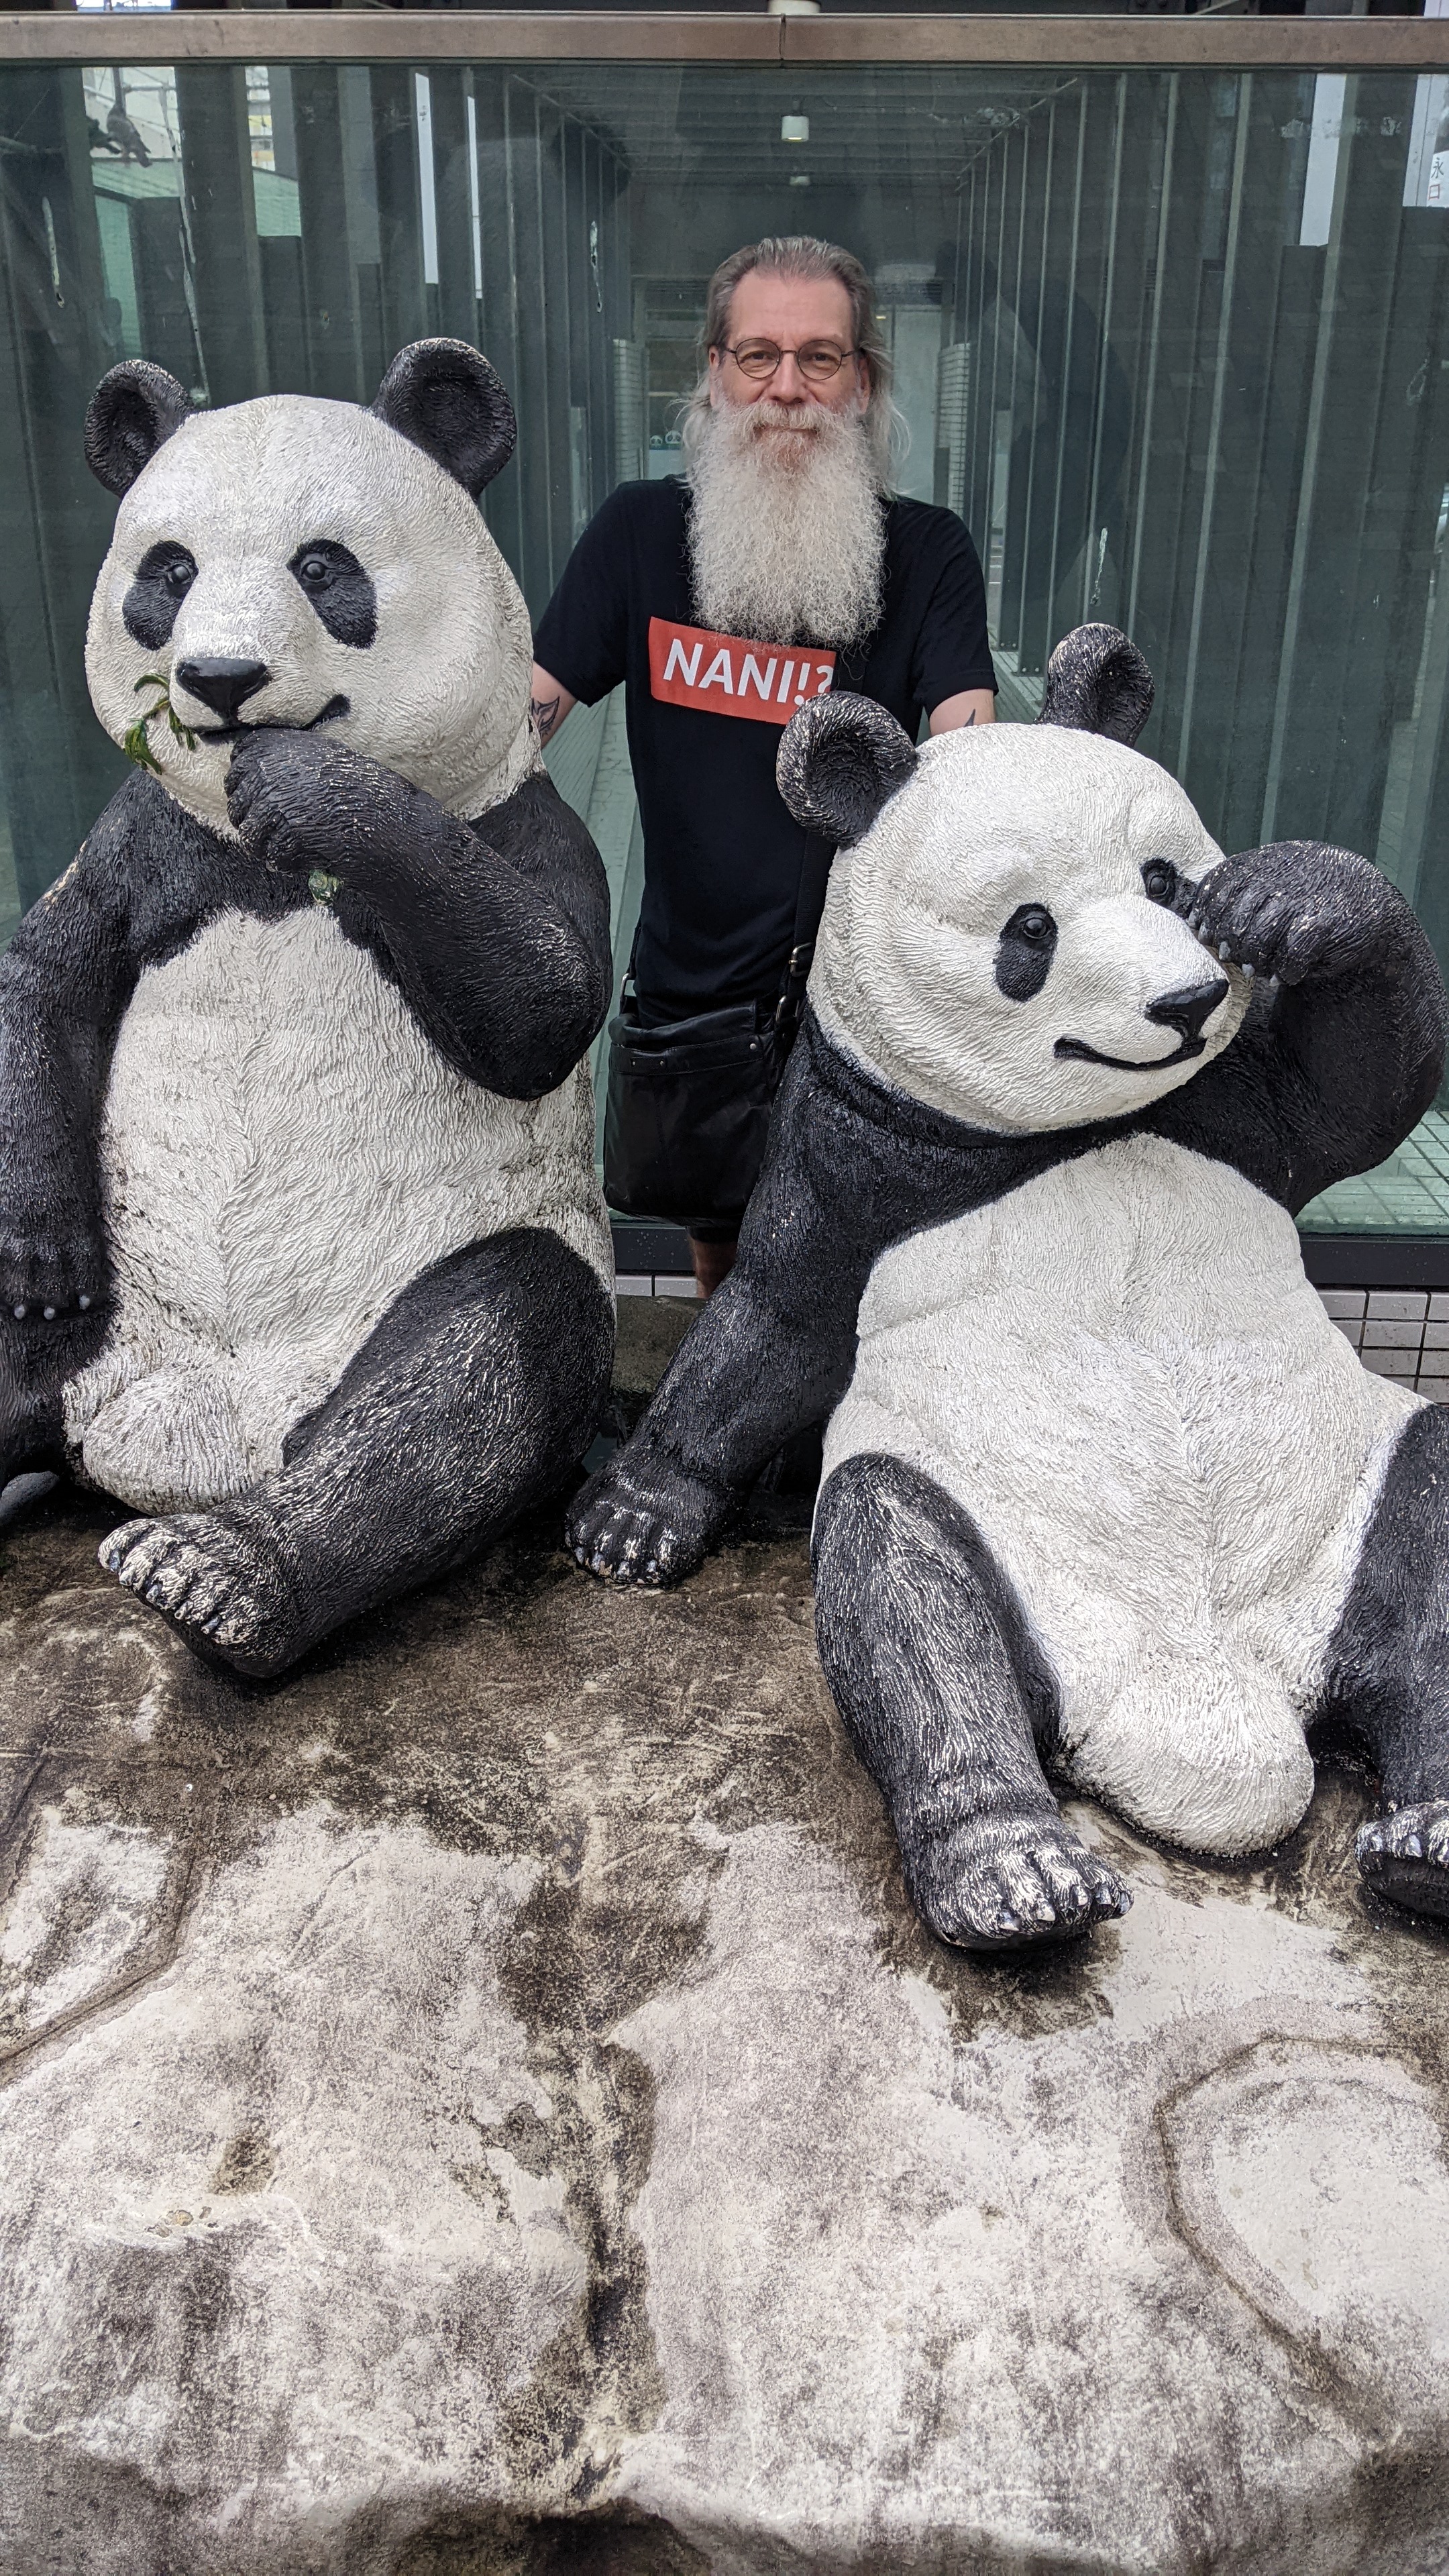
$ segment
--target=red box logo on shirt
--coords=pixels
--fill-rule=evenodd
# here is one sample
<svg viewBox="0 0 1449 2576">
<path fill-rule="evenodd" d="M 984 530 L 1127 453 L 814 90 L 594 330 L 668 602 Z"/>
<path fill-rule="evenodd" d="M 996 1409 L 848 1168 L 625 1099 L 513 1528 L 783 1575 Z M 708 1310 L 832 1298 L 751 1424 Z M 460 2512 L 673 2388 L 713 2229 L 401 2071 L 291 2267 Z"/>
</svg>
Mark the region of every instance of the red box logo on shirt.
<svg viewBox="0 0 1449 2576">
<path fill-rule="evenodd" d="M 661 702 L 784 726 L 803 704 L 830 692 L 836 664 L 835 652 L 817 648 L 771 646 L 651 617 L 649 628 L 651 695 Z"/>
</svg>

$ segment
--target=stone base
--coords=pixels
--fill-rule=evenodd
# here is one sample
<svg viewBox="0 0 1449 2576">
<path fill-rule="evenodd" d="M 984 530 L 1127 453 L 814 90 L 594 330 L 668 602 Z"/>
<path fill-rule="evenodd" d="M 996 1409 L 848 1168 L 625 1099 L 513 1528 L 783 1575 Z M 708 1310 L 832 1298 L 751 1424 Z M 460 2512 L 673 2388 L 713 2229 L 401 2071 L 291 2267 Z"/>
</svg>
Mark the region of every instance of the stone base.
<svg viewBox="0 0 1449 2576">
<path fill-rule="evenodd" d="M 1077 1822 L 1131 1877 L 1135 1911 L 1085 1946 L 1022 1965 L 949 1954 L 912 1917 L 880 1801 L 844 1742 L 813 1657 L 806 1537 L 781 1514 L 672 1596 L 607 1593 L 572 1570 L 544 1528 L 358 1629 L 280 1684 L 252 1685 L 203 1667 L 95 1564 L 109 1508 L 62 1492 L 0 1538 L 6 1905 L 0 1947 L 0 2562 L 7 2576 L 606 2576 L 810 2569 L 1093 2576 L 1431 2576 L 1449 2566 L 1449 1974 L 1445 1941 L 1364 1898 L 1350 1852 L 1367 1791 L 1326 1777 L 1304 1830 L 1264 1867 L 1229 1872 L 1162 1855 L 1088 1808 Z"/>
</svg>

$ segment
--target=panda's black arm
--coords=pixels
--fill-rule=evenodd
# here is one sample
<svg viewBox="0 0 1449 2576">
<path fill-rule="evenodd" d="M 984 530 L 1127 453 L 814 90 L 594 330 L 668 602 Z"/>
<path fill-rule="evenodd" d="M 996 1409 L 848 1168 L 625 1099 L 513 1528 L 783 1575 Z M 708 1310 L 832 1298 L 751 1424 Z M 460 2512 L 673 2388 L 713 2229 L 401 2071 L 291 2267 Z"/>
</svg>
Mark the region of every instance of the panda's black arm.
<svg viewBox="0 0 1449 2576">
<path fill-rule="evenodd" d="M 1244 1027 L 1219 1059 L 1159 1105 L 1148 1122 L 1160 1132 L 1236 1166 L 1295 1214 L 1320 1191 L 1385 1159 L 1431 1105 L 1444 1071 L 1446 1002 L 1443 981 L 1431 946 L 1402 895 L 1370 861 L 1319 843 L 1279 843 L 1225 860 L 1192 897 L 1192 916 L 1207 946 L 1254 970 L 1257 987 Z"/>
<path fill-rule="evenodd" d="M 115 807 L 108 809 L 66 876 L 25 915 L 0 963 L 0 1314 L 27 1334 L 100 1307 L 109 1287 L 99 1156 L 100 1120 L 115 1033 L 138 974 L 124 896 L 123 857 Z"/>
<path fill-rule="evenodd" d="M 586 1485 L 569 1513 L 568 1540 L 581 1564 L 618 1580 L 675 1581 L 692 1570 L 728 1523 L 769 1459 L 797 1430 L 829 1416 L 849 1382 L 855 1354 L 857 1313 L 871 1259 L 868 1222 L 852 1225 L 843 1211 L 868 1206 L 870 1191 L 859 1140 L 851 1138 L 813 1069 L 804 1039 L 795 1047 L 776 1107 L 764 1166 L 742 1226 L 736 1265 L 685 1339 L 628 1445 Z"/>
<path fill-rule="evenodd" d="M 228 787 L 232 815 L 247 849 L 272 869 L 297 879 L 319 871 L 340 880 L 334 907 L 343 932 L 369 949 L 441 1053 L 470 1079 L 511 1098 L 539 1098 L 566 1079 L 602 1025 L 611 991 L 608 888 L 601 862 L 585 828 L 544 776 L 534 777 L 472 826 L 387 769 L 325 736 L 258 729 L 233 755 Z"/>
</svg>

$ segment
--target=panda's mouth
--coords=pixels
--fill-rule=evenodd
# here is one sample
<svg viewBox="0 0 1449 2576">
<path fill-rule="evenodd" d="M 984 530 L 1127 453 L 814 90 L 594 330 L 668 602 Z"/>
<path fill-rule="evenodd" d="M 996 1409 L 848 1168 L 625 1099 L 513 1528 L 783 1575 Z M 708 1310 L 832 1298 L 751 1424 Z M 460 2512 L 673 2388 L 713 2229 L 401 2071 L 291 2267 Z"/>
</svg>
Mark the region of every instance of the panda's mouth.
<svg viewBox="0 0 1449 2576">
<path fill-rule="evenodd" d="M 1172 1054 L 1165 1058 L 1144 1060 L 1124 1059 L 1098 1051 L 1085 1042 L 1072 1038 L 1057 1039 L 1054 1049 L 1055 1057 L 1081 1060 L 1109 1068 L 1136 1072 L 1161 1071 L 1196 1058 L 1205 1052 L 1207 1042 L 1201 1037 L 1187 1036 Z"/>
<path fill-rule="evenodd" d="M 202 740 L 213 743 L 233 742 L 250 731 L 266 729 L 310 731 L 328 722 L 340 720 L 350 714 L 350 701 L 344 694 L 336 694 L 312 718 L 301 722 L 274 715 L 264 716 L 251 723 L 241 720 L 214 726 L 194 726 L 189 729 Z"/>
</svg>

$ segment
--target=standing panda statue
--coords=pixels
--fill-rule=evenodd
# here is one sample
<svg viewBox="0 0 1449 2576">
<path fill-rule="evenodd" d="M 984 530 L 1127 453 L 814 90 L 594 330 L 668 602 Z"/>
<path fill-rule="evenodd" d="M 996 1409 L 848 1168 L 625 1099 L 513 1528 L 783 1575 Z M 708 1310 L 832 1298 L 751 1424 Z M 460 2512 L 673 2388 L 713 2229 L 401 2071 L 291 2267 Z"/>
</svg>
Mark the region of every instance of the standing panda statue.
<svg viewBox="0 0 1449 2576">
<path fill-rule="evenodd" d="M 24 920 L 0 966 L 0 1476 L 58 1463 L 138 1513 L 104 1542 L 101 1561 L 194 1644 L 249 1674 L 274 1674 L 348 1618 L 450 1567 L 555 1486 L 588 1444 L 605 1392 L 612 1348 L 611 1243 L 595 1172 L 586 1052 L 611 989 L 607 886 L 596 849 L 544 774 L 528 718 L 531 646 L 526 610 L 476 505 L 515 444 L 511 404 L 488 362 L 462 343 L 432 339 L 396 357 L 371 408 L 284 395 L 197 414 L 174 379 L 145 362 L 117 366 L 96 390 L 85 427 L 88 461 L 121 503 L 90 615 L 86 670 L 99 719 L 143 764 L 112 799 L 67 874 Z"/>
<path fill-rule="evenodd" d="M 613 1580 L 674 1581 L 696 1567 L 769 1457 L 799 1425 L 829 1418 L 813 1543 L 818 1644 L 834 1697 L 890 1804 L 914 1901 L 938 1935 L 977 1950 L 1061 1939 L 1126 1908 L 1128 1892 L 1058 1814 L 1049 1768 L 1164 1840 L 1218 1856 L 1261 1851 L 1299 1822 L 1313 1789 L 1305 1727 L 1327 1717 L 1362 1739 L 1382 1779 L 1385 1813 L 1358 1838 L 1362 1870 L 1398 1906 L 1449 1915 L 1449 1414 L 1364 1369 L 1305 1278 L 1293 1213 L 1324 1187 L 1383 1158 L 1433 1100 L 1444 1056 L 1444 993 L 1431 949 L 1396 889 L 1364 859 L 1302 841 L 1223 858 L 1181 788 L 1131 746 L 1151 704 L 1151 677 L 1125 636 L 1088 626 L 1052 657 L 1042 726 L 952 732 L 917 750 L 878 706 L 845 696 L 805 709 L 781 738 L 780 785 L 796 817 L 839 841 L 808 1002 L 735 1270 L 686 1341 L 631 1444 L 578 1497 L 569 1531 L 579 1561 Z"/>
</svg>

